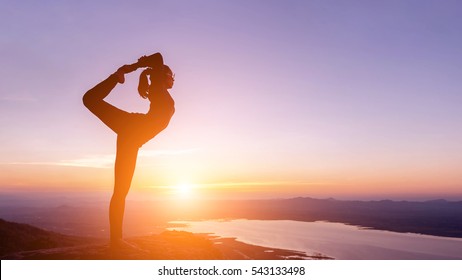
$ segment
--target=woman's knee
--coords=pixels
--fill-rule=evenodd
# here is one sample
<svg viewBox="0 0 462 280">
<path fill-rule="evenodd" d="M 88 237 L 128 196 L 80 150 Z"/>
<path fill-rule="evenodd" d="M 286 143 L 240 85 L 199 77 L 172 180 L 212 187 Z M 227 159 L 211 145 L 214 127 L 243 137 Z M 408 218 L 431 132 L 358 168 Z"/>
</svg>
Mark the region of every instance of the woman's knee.
<svg viewBox="0 0 462 280">
<path fill-rule="evenodd" d="M 95 98 L 92 96 L 91 91 L 87 91 L 83 96 L 82 99 L 84 106 L 88 108 L 89 109 L 94 106 L 94 105 L 96 102 Z"/>
<path fill-rule="evenodd" d="M 124 203 L 126 198 L 127 194 L 126 192 L 116 191 L 115 190 L 110 200 L 117 204 Z"/>
</svg>

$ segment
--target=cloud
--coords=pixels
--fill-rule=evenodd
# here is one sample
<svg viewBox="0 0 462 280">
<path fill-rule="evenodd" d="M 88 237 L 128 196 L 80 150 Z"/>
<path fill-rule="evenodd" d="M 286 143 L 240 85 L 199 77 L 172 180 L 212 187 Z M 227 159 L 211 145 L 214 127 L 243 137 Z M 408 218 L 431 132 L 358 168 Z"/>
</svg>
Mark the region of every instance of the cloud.
<svg viewBox="0 0 462 280">
<path fill-rule="evenodd" d="M 204 183 L 192 184 L 197 188 L 203 188 L 205 189 L 210 188 L 214 188 L 218 187 L 222 189 L 231 188 L 233 189 L 241 187 L 264 186 L 296 186 L 319 185 L 326 185 L 329 183 L 323 182 L 317 182 L 295 181 L 246 181 L 244 182 L 224 182 L 208 183 Z M 173 186 L 167 186 L 160 185 L 156 186 L 145 186 L 145 188 L 170 188 Z"/>
<path fill-rule="evenodd" d="M 96 168 L 109 168 L 113 167 L 115 158 L 115 154 L 109 154 L 107 155 L 97 155 L 87 156 L 82 158 L 67 160 L 62 160 L 56 163 L 55 165 L 64 166 L 85 167 Z"/>
<path fill-rule="evenodd" d="M 85 167 L 96 168 L 111 168 L 114 164 L 115 155 L 111 154 L 109 155 L 98 155 L 86 156 L 82 158 L 66 160 L 52 161 L 46 162 L 48 161 L 38 162 L 15 162 L 5 163 L 8 165 L 38 165 L 61 166 Z"/>
<path fill-rule="evenodd" d="M 206 187 L 225 187 L 223 188 L 229 187 L 233 188 L 240 187 L 263 186 L 293 186 L 302 185 L 300 186 L 307 185 L 324 185 L 325 183 L 314 182 L 294 181 L 250 181 L 246 182 L 222 182 L 214 183 L 200 184 L 201 186 Z"/>
<path fill-rule="evenodd" d="M 153 157 L 167 155 L 176 155 L 189 154 L 194 152 L 198 150 L 197 148 L 189 148 L 191 149 L 171 150 L 140 150 L 138 156 L 141 157 Z"/>
<path fill-rule="evenodd" d="M 16 162 L 2 163 L 8 165 L 39 165 L 62 166 L 76 167 L 99 168 L 113 168 L 115 159 L 115 154 L 97 154 L 95 155 L 89 155 L 74 159 L 70 159 L 54 161 L 32 162 Z M 182 150 L 140 150 L 138 156 L 146 158 L 161 156 L 173 156 L 191 153 L 198 149 L 184 149 Z"/>
</svg>

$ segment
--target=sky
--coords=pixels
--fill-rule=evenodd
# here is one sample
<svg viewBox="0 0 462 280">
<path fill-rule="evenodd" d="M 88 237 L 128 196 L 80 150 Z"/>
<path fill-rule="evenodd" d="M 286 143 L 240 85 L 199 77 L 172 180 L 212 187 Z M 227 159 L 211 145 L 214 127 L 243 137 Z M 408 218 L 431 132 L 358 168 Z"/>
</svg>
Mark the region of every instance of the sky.
<svg viewBox="0 0 462 280">
<path fill-rule="evenodd" d="M 462 68 L 461 1 L 256 1 L 211 1 L 7 1 L 1 0 L 0 21 L 0 191 L 86 192 L 99 191 L 111 193 L 116 136 L 82 105 L 82 95 L 122 65 L 135 62 L 140 56 L 160 51 L 176 75 L 175 87 L 170 92 L 176 102 L 176 112 L 168 128 L 141 148 L 131 192 L 153 197 L 184 194 L 206 197 L 265 198 L 302 196 L 365 199 L 462 199 L 462 80 L 459 73 Z M 150 104 L 136 93 L 139 71 L 126 76 L 127 81 L 112 92 L 107 101 L 128 112 L 147 112 Z"/>
</svg>

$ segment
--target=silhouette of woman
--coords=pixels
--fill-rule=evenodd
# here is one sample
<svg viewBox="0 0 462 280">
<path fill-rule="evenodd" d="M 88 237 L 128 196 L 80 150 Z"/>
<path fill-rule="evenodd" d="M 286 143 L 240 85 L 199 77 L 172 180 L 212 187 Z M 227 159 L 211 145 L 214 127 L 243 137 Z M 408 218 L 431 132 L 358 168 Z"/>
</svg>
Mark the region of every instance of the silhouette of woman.
<svg viewBox="0 0 462 280">
<path fill-rule="evenodd" d="M 140 147 L 167 127 L 174 112 L 174 101 L 167 90 L 173 87 L 174 75 L 169 67 L 163 64 L 163 59 L 160 53 L 156 53 L 150 56 L 143 56 L 135 63 L 120 67 L 116 72 L 84 94 L 83 99 L 84 105 L 105 124 L 117 134 L 117 141 L 114 171 L 114 188 L 109 209 L 110 233 L 110 248 L 119 248 L 125 246 L 122 236 L 122 230 L 125 205 L 125 199 L 130 187 L 135 168 L 138 151 Z M 134 71 L 139 68 L 146 68 L 140 75 L 138 90 L 141 97 L 150 100 L 150 108 L 147 114 L 126 112 L 108 103 L 104 100 L 118 83 L 124 83 L 125 79 L 124 75 Z"/>
</svg>

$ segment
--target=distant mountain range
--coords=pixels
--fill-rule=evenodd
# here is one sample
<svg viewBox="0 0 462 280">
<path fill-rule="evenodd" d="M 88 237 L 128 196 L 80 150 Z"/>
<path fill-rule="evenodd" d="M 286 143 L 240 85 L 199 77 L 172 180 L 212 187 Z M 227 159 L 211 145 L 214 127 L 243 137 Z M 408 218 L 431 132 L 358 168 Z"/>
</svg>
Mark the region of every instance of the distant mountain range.
<svg viewBox="0 0 462 280">
<path fill-rule="evenodd" d="M 151 232 L 160 233 L 167 222 L 177 220 L 232 219 L 291 220 L 302 221 L 324 221 L 337 222 L 376 229 L 400 232 L 408 232 L 440 236 L 462 238 L 462 201 L 454 202 L 443 200 L 434 200 L 421 202 L 384 200 L 378 201 L 347 201 L 332 199 L 317 199 L 305 197 L 288 199 L 258 200 L 206 200 L 193 203 L 173 203 L 169 201 L 132 201 L 127 203 L 126 228 L 128 234 L 140 236 Z M 25 223 L 68 235 L 107 237 L 107 204 L 99 202 L 94 204 L 86 203 L 71 204 L 54 207 L 46 207 L 0 206 L 0 218 L 12 221 Z"/>
</svg>

